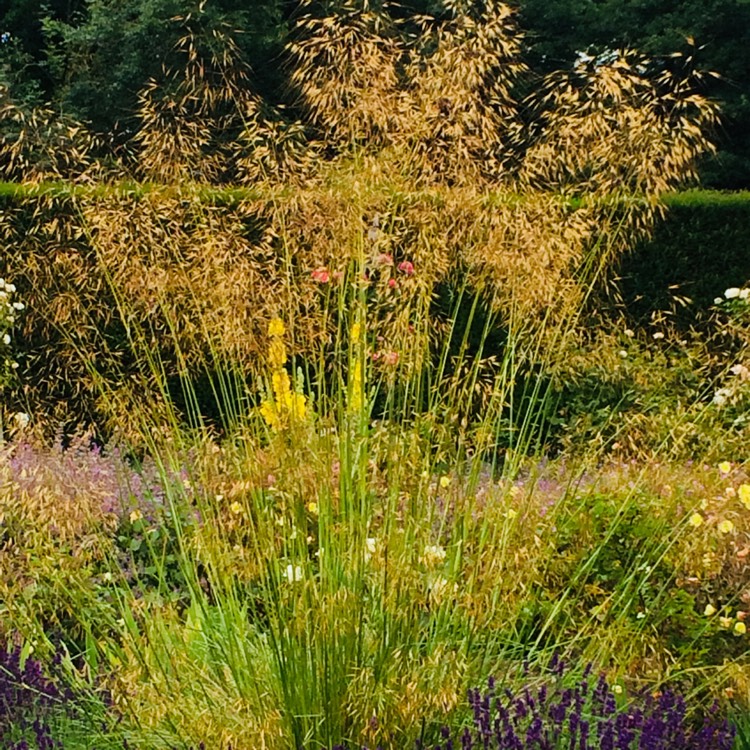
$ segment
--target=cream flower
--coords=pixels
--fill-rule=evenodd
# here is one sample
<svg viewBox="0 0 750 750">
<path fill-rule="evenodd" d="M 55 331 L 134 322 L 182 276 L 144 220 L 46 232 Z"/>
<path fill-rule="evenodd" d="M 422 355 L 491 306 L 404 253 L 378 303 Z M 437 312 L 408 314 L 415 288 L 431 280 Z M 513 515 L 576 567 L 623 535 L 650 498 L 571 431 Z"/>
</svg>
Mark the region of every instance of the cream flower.
<svg viewBox="0 0 750 750">
<path fill-rule="evenodd" d="M 435 565 L 444 561 L 446 557 L 446 551 L 442 546 L 436 545 L 425 545 L 423 560 L 426 565 L 430 566 Z"/>
<path fill-rule="evenodd" d="M 296 566 L 289 564 L 286 568 L 285 572 L 285 576 L 287 580 L 291 583 L 297 582 L 303 580 L 303 571 L 301 566 Z"/>
</svg>

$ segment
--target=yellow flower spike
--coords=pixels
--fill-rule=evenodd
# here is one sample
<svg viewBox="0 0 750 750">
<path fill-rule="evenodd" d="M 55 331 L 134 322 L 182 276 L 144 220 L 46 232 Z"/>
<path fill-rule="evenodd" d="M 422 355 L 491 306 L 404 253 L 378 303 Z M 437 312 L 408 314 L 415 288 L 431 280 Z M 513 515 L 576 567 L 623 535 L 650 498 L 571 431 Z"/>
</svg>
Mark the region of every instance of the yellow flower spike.
<svg viewBox="0 0 750 750">
<path fill-rule="evenodd" d="M 719 471 L 723 474 L 727 474 L 731 471 L 732 467 L 731 463 L 728 461 L 722 461 L 718 466 Z"/>
<path fill-rule="evenodd" d="M 291 381 L 289 375 L 285 370 L 281 369 L 274 372 L 272 376 L 272 387 L 275 398 L 278 405 L 284 404 L 288 401 L 289 395 L 291 392 Z"/>
<path fill-rule="evenodd" d="M 350 400 L 350 410 L 356 413 L 362 409 L 364 399 L 363 388 L 363 378 L 361 361 L 357 360 L 354 365 L 351 381 Z"/>
<path fill-rule="evenodd" d="M 707 604 L 704 610 L 704 616 L 710 617 L 711 616 L 715 614 L 717 610 L 716 609 L 711 603 Z"/>
<path fill-rule="evenodd" d="M 442 476 L 440 479 L 440 486 L 445 489 L 445 488 L 449 487 L 451 483 L 451 479 L 447 476 Z"/>
<path fill-rule="evenodd" d="M 242 506 L 237 500 L 230 505 L 230 511 L 235 514 L 238 514 L 242 512 Z"/>
<path fill-rule="evenodd" d="M 306 507 L 309 512 L 313 515 L 318 515 L 319 510 L 318 505 L 316 502 L 312 501 L 308 503 Z"/>
<path fill-rule="evenodd" d="M 723 519 L 718 525 L 718 529 L 721 534 L 727 534 L 734 530 L 734 525 L 732 521 L 728 519 Z"/>
<path fill-rule="evenodd" d="M 260 409 L 261 415 L 268 426 L 275 429 L 279 426 L 280 420 L 279 416 L 273 402 L 269 401 L 266 401 L 261 404 Z"/>
<path fill-rule="evenodd" d="M 350 334 L 352 342 L 359 342 L 361 335 L 362 331 L 362 327 L 359 322 L 355 322 L 351 328 Z"/>
<path fill-rule="evenodd" d="M 295 420 L 300 421 L 304 419 L 306 414 L 306 398 L 303 394 L 295 393 L 289 393 L 285 399 L 285 405 L 292 419 Z"/>
<path fill-rule="evenodd" d="M 269 336 L 277 338 L 283 336 L 286 331 L 284 323 L 281 318 L 275 317 L 269 322 L 268 333 Z"/>
<path fill-rule="evenodd" d="M 734 624 L 733 632 L 735 636 L 742 636 L 747 632 L 747 628 L 744 622 L 740 621 Z"/>
<path fill-rule="evenodd" d="M 129 515 L 129 519 L 131 523 L 135 523 L 143 518 L 142 512 L 138 509 L 134 509 Z"/>
<path fill-rule="evenodd" d="M 745 507 L 746 509 L 750 510 L 750 484 L 741 484 L 737 491 L 737 494 L 740 501 Z"/>
<path fill-rule="evenodd" d="M 282 340 L 278 339 L 273 339 L 269 345 L 268 352 L 268 363 L 273 370 L 277 370 L 283 367 L 287 359 L 287 353 L 286 348 Z"/>
<path fill-rule="evenodd" d="M 729 629 L 731 626 L 733 621 L 732 618 L 726 617 L 720 617 L 719 619 L 720 625 L 722 628 Z"/>
<path fill-rule="evenodd" d="M 691 527 L 698 528 L 703 524 L 704 520 L 702 516 L 698 513 L 693 513 L 690 517 L 688 522 Z"/>
</svg>

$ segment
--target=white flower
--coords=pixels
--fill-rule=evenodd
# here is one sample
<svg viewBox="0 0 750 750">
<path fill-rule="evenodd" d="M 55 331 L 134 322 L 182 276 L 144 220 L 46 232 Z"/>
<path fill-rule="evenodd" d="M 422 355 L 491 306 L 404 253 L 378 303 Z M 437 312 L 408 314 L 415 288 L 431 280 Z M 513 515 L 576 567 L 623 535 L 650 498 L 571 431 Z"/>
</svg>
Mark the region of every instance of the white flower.
<svg viewBox="0 0 750 750">
<path fill-rule="evenodd" d="M 430 566 L 445 561 L 446 553 L 444 548 L 438 545 L 427 545 L 425 547 L 423 560 L 426 565 Z"/>
<path fill-rule="evenodd" d="M 10 283 L 6 283 L 5 285 L 5 289 L 11 293 L 16 291 L 16 288 L 14 284 Z"/>
<path fill-rule="evenodd" d="M 620 350 L 619 352 L 619 356 L 622 358 L 627 358 L 628 354 L 626 350 Z"/>
<path fill-rule="evenodd" d="M 30 418 L 28 414 L 23 412 L 19 412 L 14 415 L 14 418 L 19 428 L 24 428 L 30 423 Z"/>
<path fill-rule="evenodd" d="M 629 329 L 625 329 L 624 333 L 627 337 L 632 338 L 636 335 L 635 334 L 633 330 L 628 328 Z"/>
<path fill-rule="evenodd" d="M 11 343 L 11 338 L 9 334 L 7 333 L 3 335 L 3 343 L 7 345 Z"/>
<path fill-rule="evenodd" d="M 722 297 L 717 297 L 713 299 L 714 304 L 718 305 L 722 303 L 724 301 Z"/>
<path fill-rule="evenodd" d="M 303 572 L 301 566 L 294 566 L 290 564 L 286 567 L 285 576 L 287 580 L 292 583 L 303 580 Z"/>
<path fill-rule="evenodd" d="M 367 538 L 365 544 L 365 552 L 364 556 L 365 562 L 369 562 L 373 554 L 375 554 L 377 546 L 377 540 L 374 538 Z"/>
<path fill-rule="evenodd" d="M 24 303 L 20 302 L 13 302 L 12 307 L 13 305 L 13 308 L 19 311 L 23 310 L 25 307 Z"/>
<path fill-rule="evenodd" d="M 742 299 L 747 299 L 750 295 L 750 288 L 745 288 L 740 291 L 740 293 L 739 297 Z"/>
<path fill-rule="evenodd" d="M 718 406 L 722 406 L 726 403 L 727 399 L 733 395 L 732 391 L 727 388 L 719 388 L 715 393 L 712 400 L 712 403 Z"/>
<path fill-rule="evenodd" d="M 736 298 L 740 296 L 741 291 L 738 287 L 733 287 L 725 290 L 724 295 L 727 299 L 731 299 Z"/>
<path fill-rule="evenodd" d="M 741 364 L 735 364 L 730 368 L 730 372 L 735 375 L 739 377 L 742 381 L 750 379 L 750 371 L 745 365 Z"/>
<path fill-rule="evenodd" d="M 663 339 L 664 337 L 664 333 L 658 331 L 653 334 L 653 339 L 658 340 Z"/>
</svg>

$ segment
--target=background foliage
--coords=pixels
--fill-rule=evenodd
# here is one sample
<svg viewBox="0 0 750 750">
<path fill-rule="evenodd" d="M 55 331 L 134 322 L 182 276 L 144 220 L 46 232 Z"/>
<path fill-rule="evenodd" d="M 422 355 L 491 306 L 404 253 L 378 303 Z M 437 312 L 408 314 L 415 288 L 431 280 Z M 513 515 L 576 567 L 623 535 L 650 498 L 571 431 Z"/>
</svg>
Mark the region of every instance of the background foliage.
<svg viewBox="0 0 750 750">
<path fill-rule="evenodd" d="M 182 33 L 173 18 L 189 16 L 201 45 L 211 44 L 212 33 L 223 24 L 239 32 L 237 39 L 243 58 L 252 70 L 253 86 L 265 101 L 276 104 L 286 97 L 280 72 L 284 64 L 283 48 L 301 11 L 299 0 L 254 0 L 252 10 L 233 0 L 210 0 L 200 3 L 177 0 L 57 0 L 45 3 L 34 0 L 7 0 L 0 15 L 0 80 L 9 85 L 14 99 L 30 103 L 50 102 L 75 118 L 91 123 L 98 133 L 117 132 L 120 144 L 134 136 L 138 92 L 175 62 L 174 49 Z M 569 69 L 582 52 L 594 56 L 627 46 L 651 55 L 662 56 L 689 49 L 688 38 L 699 47 L 699 65 L 722 76 L 706 83 L 705 93 L 721 101 L 723 114 L 718 157 L 708 160 L 701 171 L 708 185 L 731 190 L 750 186 L 750 38 L 750 8 L 741 0 L 703 3 L 649 0 L 635 4 L 620 0 L 582 4 L 571 0 L 517 0 L 518 17 L 525 34 L 524 47 L 533 68 L 541 73 Z M 406 0 L 392 14 L 411 24 L 419 13 L 443 11 L 439 0 Z M 334 3 L 319 3 L 330 10 Z"/>
</svg>

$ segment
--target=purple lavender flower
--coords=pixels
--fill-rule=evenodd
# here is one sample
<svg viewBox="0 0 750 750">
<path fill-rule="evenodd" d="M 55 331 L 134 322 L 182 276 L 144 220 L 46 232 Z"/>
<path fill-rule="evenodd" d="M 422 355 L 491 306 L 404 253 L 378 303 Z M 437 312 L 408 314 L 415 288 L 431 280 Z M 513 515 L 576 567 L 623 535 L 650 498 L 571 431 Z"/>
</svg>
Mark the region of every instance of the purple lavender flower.
<svg viewBox="0 0 750 750">
<path fill-rule="evenodd" d="M 685 701 L 682 696 L 670 691 L 663 692 L 656 701 L 651 696 L 618 711 L 614 694 L 604 675 L 600 675 L 592 690 L 589 679 L 594 667 L 587 666 L 583 678 L 573 687 L 565 686 L 565 668 L 560 669 L 561 659 L 554 657 L 549 669 L 555 680 L 537 687 L 526 686 L 516 693 L 506 687 L 496 698 L 496 682 L 488 681 L 488 690 L 483 696 L 477 688 L 469 691 L 468 700 L 473 716 L 473 727 L 465 727 L 458 733 L 462 750 L 484 749 L 489 750 L 709 750 L 731 750 L 735 732 L 729 722 L 720 720 L 716 708 L 709 712 L 697 728 L 688 718 Z M 452 748 L 452 732 L 445 726 L 441 731 L 442 743 L 431 750 Z"/>
<path fill-rule="evenodd" d="M 62 747 L 52 736 L 49 721 L 69 697 L 68 691 L 61 691 L 43 674 L 41 663 L 29 657 L 23 662 L 20 645 L 13 649 L 0 648 L 0 745 L 7 747 L 12 735 L 20 733 L 26 735 L 9 747 L 18 749 L 29 748 L 28 739 L 33 738 L 36 750 L 55 750 Z"/>
</svg>

